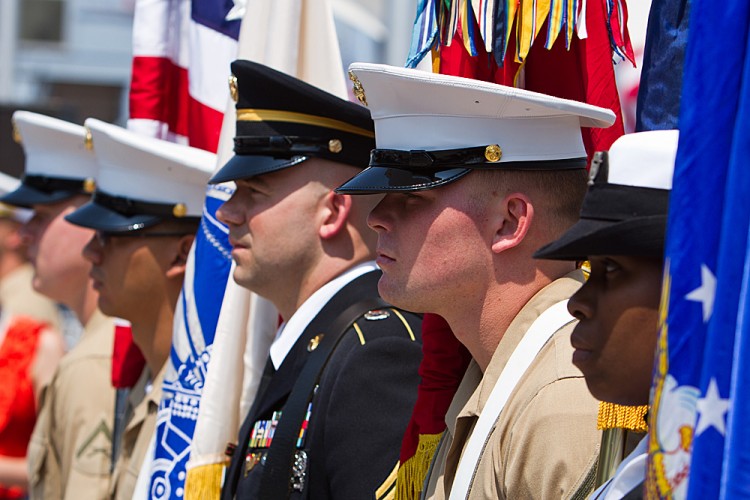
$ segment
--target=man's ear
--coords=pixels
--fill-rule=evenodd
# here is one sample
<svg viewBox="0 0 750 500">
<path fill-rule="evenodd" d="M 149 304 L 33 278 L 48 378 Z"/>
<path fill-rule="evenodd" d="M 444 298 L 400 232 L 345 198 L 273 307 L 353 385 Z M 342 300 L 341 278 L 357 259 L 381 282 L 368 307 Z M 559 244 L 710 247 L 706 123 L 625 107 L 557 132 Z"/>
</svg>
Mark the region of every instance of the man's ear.
<svg viewBox="0 0 750 500">
<path fill-rule="evenodd" d="M 498 207 L 496 221 L 495 231 L 492 242 L 492 252 L 499 253 L 518 246 L 525 238 L 529 230 L 534 217 L 534 207 L 529 197 L 522 193 L 509 193 L 502 201 Z"/>
<path fill-rule="evenodd" d="M 175 278 L 184 276 L 186 270 L 189 253 L 196 235 L 190 234 L 181 236 L 177 243 L 176 250 L 174 253 L 173 258 L 166 272 L 167 278 Z"/>
<path fill-rule="evenodd" d="M 352 209 L 352 200 L 351 195 L 336 194 L 333 190 L 326 194 L 321 203 L 321 209 L 324 210 L 324 218 L 319 230 L 320 237 L 325 240 L 332 238 L 341 232 L 345 227 Z"/>
</svg>

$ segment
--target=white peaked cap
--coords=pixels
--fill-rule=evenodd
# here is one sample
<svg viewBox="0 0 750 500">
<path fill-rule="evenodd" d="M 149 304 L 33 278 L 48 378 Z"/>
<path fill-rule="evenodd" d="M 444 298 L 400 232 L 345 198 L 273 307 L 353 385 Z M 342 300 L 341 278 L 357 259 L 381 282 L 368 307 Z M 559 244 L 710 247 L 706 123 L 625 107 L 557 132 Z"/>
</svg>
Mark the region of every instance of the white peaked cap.
<svg viewBox="0 0 750 500">
<path fill-rule="evenodd" d="M 99 171 L 97 178 L 97 190 L 112 196 L 159 204 L 183 204 L 187 209 L 184 216 L 201 217 L 207 183 L 216 165 L 216 155 L 202 150 L 141 135 L 118 126 L 90 118 L 85 121 L 85 127 L 90 130 Z"/>
<path fill-rule="evenodd" d="M 612 110 L 516 88 L 470 79 L 378 64 L 355 63 L 350 66 L 350 71 L 360 82 L 375 124 L 377 148 L 411 150 L 440 150 L 498 144 L 502 150 L 501 162 L 565 159 L 586 156 L 579 127 L 608 127 L 614 123 L 615 116 Z"/>
<path fill-rule="evenodd" d="M 670 190 L 672 186 L 672 181 L 679 134 L 678 130 L 659 130 L 627 134 L 620 137 L 611 146 L 608 155 L 609 170 L 608 177 L 608 183 L 622 185 Z"/>
<path fill-rule="evenodd" d="M 20 180 L 14 177 L 4 173 L 0 171 L 0 197 L 14 191 L 20 186 Z"/>
<path fill-rule="evenodd" d="M 25 169 L 25 176 L 33 175 L 67 179 L 79 179 L 84 180 L 95 176 L 97 169 L 96 162 L 93 154 L 86 146 L 86 132 L 84 127 L 69 122 L 32 112 L 20 110 L 13 113 L 13 123 L 19 135 L 26 156 Z"/>
</svg>

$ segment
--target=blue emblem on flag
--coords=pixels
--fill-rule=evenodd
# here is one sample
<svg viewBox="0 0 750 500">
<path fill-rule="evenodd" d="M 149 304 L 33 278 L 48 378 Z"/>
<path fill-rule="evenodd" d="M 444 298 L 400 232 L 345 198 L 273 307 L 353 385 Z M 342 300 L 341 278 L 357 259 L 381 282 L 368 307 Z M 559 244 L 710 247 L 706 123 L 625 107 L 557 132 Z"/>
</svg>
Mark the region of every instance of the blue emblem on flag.
<svg viewBox="0 0 750 500">
<path fill-rule="evenodd" d="M 194 245 L 194 265 L 189 265 L 175 315 L 176 320 L 172 347 L 163 386 L 163 394 L 157 417 L 155 457 L 151 467 L 150 499 L 178 499 L 183 497 L 187 461 L 198 415 L 201 395 L 211 354 L 216 327 L 231 266 L 231 248 L 228 241 L 228 228 L 216 219 L 216 210 L 231 196 L 232 190 L 222 186 L 209 186 L 200 227 Z"/>
<path fill-rule="evenodd" d="M 748 48 L 750 5 L 745 1 L 726 2 L 720 7 L 708 0 L 696 0 L 692 3 L 680 116 L 680 142 L 677 155 L 667 234 L 664 318 L 657 353 L 657 367 L 652 396 L 647 487 L 649 498 L 747 498 L 750 476 L 746 466 L 748 459 L 748 431 L 742 406 L 748 406 L 748 336 L 747 313 L 750 264 L 748 249 L 750 174 L 750 52 Z M 721 32 L 721 44 L 717 43 L 717 34 Z"/>
</svg>

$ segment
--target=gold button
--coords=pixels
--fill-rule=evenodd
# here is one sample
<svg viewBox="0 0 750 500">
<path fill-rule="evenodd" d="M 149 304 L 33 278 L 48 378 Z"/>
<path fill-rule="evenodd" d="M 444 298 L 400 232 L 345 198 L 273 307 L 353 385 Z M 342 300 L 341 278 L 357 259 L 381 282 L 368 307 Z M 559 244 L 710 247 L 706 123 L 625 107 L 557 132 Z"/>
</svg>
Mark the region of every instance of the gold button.
<svg viewBox="0 0 750 500">
<path fill-rule="evenodd" d="M 232 99 L 235 103 L 238 102 L 238 83 L 237 79 L 235 75 L 231 75 L 229 78 L 229 83 L 230 95 Z"/>
<path fill-rule="evenodd" d="M 342 142 L 338 139 L 331 139 L 328 144 L 329 151 L 333 153 L 338 153 L 342 151 L 343 147 Z"/>
<path fill-rule="evenodd" d="M 93 150 L 93 139 L 92 134 L 89 128 L 87 126 L 85 129 L 85 133 L 84 144 L 85 148 L 90 151 Z"/>
<path fill-rule="evenodd" d="M 83 185 L 84 192 L 89 193 L 89 194 L 94 192 L 96 185 L 96 181 L 92 178 L 88 178 L 84 180 Z"/>
<path fill-rule="evenodd" d="M 485 157 L 487 161 L 494 163 L 500 161 L 502 155 L 502 151 L 498 144 L 494 144 L 486 147 L 485 152 Z"/>
<path fill-rule="evenodd" d="M 173 215 L 178 218 L 184 217 L 187 213 L 187 209 L 186 205 L 182 203 L 179 203 L 173 206 Z"/>
<path fill-rule="evenodd" d="M 324 334 L 318 334 L 309 341 L 307 348 L 308 352 L 313 352 L 319 345 L 324 336 Z"/>
</svg>

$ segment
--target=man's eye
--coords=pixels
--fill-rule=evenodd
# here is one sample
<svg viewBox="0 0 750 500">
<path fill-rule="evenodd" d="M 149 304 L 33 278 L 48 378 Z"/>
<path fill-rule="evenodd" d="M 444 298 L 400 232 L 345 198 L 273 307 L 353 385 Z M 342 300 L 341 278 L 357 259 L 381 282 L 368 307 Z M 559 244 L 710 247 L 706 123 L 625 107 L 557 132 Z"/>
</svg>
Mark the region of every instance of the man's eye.
<svg viewBox="0 0 750 500">
<path fill-rule="evenodd" d="M 604 262 L 605 271 L 606 273 L 610 273 L 618 271 L 620 267 L 617 263 L 613 261 L 608 260 Z"/>
</svg>

